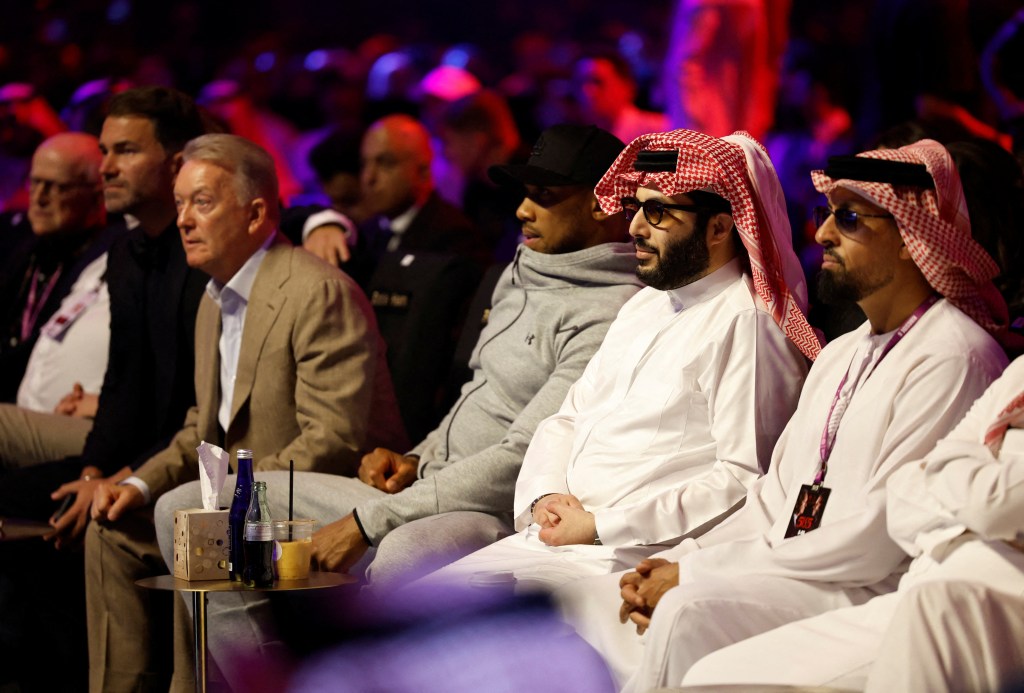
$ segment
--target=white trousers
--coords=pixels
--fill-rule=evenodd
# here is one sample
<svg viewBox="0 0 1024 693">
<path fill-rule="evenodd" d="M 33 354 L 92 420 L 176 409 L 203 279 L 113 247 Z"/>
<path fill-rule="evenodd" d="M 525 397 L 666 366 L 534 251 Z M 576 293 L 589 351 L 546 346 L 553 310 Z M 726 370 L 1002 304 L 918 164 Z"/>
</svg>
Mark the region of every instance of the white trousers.
<svg viewBox="0 0 1024 693">
<path fill-rule="evenodd" d="M 643 638 L 637 635 L 635 627 L 631 622 L 620 624 L 618 617 L 621 602 L 619 582 L 626 570 L 583 579 L 565 585 L 553 593 L 553 598 L 561 613 L 564 620 L 574 627 L 578 634 L 602 655 L 617 684 L 621 688 L 635 670 L 643 654 Z"/>
<path fill-rule="evenodd" d="M 832 609 L 866 601 L 871 594 L 864 589 L 845 590 L 829 584 L 765 576 L 737 576 L 680 585 L 668 591 L 657 605 L 650 626 L 643 636 L 637 636 L 633 623 L 622 624 L 618 622 L 619 598 L 619 573 L 597 579 L 582 580 L 560 589 L 554 596 L 564 616 L 580 635 L 600 652 L 623 690 L 641 692 L 660 687 L 677 686 L 694 663 L 709 653 L 778 626 Z"/>
<path fill-rule="evenodd" d="M 598 545 L 574 545 L 559 547 L 548 546 L 538 538 L 539 527 L 535 524 L 524 530 L 474 552 L 427 577 L 428 582 L 445 582 L 451 584 L 475 584 L 477 576 L 511 573 L 516 578 L 516 591 L 544 590 L 550 591 L 564 584 L 587 577 L 606 574 L 632 566 L 644 558 L 665 547 L 617 547 Z"/>
<path fill-rule="evenodd" d="M 966 534 L 952 543 L 940 563 L 923 556 L 914 561 L 895 592 L 877 597 L 862 605 L 840 609 L 786 625 L 710 654 L 695 664 L 682 680 L 687 686 L 704 684 L 830 686 L 846 689 L 887 691 L 970 690 L 999 690 L 1002 682 L 1019 673 L 1024 632 L 1024 555 L 1001 542 L 985 542 Z M 966 588 L 957 582 L 970 580 L 975 586 Z"/>
</svg>

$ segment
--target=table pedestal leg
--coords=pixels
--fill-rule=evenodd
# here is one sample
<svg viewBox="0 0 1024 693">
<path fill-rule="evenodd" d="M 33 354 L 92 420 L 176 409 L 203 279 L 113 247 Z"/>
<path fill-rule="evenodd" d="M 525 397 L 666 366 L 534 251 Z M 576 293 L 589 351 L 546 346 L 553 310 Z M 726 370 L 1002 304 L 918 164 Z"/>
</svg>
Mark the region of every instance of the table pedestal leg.
<svg viewBox="0 0 1024 693">
<path fill-rule="evenodd" d="M 207 633 L 206 594 L 201 591 L 195 591 L 193 595 L 193 609 L 195 676 L 195 688 L 198 693 L 206 693 L 207 685 L 207 652 L 206 637 Z"/>
</svg>

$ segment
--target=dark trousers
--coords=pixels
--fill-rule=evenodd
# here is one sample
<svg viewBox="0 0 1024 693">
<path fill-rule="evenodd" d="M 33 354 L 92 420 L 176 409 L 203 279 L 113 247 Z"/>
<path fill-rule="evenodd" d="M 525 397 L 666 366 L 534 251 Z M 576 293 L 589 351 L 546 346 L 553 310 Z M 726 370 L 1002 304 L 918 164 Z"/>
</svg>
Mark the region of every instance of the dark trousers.
<svg viewBox="0 0 1024 693">
<path fill-rule="evenodd" d="M 88 660 L 87 655 L 83 554 L 81 547 L 57 551 L 52 543 L 34 538 L 0 543 L 0 684 L 16 681 L 24 693 L 50 691 L 87 691 Z M 0 516 L 40 520 L 48 520 L 58 505 L 48 496 L 61 484 L 79 477 L 80 465 L 77 461 L 44 464 L 0 474 Z"/>
</svg>

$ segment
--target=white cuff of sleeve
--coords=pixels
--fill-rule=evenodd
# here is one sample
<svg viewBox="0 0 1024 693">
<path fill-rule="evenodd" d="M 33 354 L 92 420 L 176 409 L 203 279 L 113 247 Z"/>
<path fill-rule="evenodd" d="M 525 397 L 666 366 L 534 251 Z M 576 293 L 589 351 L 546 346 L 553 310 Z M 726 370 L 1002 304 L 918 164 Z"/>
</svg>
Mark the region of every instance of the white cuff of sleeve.
<svg viewBox="0 0 1024 693">
<path fill-rule="evenodd" d="M 332 209 L 326 209 L 309 216 L 304 223 L 302 233 L 302 239 L 304 243 L 312 231 L 321 226 L 334 224 L 343 227 L 347 243 L 350 247 L 354 245 L 357 239 L 357 233 L 355 224 L 346 216 Z"/>
<path fill-rule="evenodd" d="M 151 493 L 147 483 L 140 478 L 135 476 L 131 476 L 120 482 L 120 485 L 131 485 L 137 488 L 143 495 L 145 503 L 148 504 L 151 502 Z"/>
</svg>

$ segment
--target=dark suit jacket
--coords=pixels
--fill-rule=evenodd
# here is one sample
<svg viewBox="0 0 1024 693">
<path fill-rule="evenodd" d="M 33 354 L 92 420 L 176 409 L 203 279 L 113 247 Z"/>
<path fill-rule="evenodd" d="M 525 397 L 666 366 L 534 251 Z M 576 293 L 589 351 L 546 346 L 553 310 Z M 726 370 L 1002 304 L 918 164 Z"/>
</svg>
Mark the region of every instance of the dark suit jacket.
<svg viewBox="0 0 1024 693">
<path fill-rule="evenodd" d="M 202 272 L 188 267 L 177 229 L 172 223 L 157 239 L 147 239 L 138 228 L 119 238 L 109 249 L 107 274 L 111 314 L 110 354 L 96 418 L 83 452 L 82 463 L 95 465 L 109 475 L 127 464 L 136 467 L 155 452 L 165 447 L 179 428 L 187 410 L 195 402 L 193 389 L 195 320 L 199 302 L 209 278 Z"/>
<path fill-rule="evenodd" d="M 490 263 L 490 251 L 481 233 L 463 212 L 443 199 L 434 190 L 401 236 L 401 242 L 396 252 L 403 253 L 427 252 L 452 254 L 472 259 L 481 274 Z M 375 217 L 360 225 L 357 247 L 353 249 L 353 259 L 342 268 L 348 273 L 365 289 L 385 252 L 389 234 L 381 231 L 380 217 Z"/>
<path fill-rule="evenodd" d="M 354 474 L 362 454 L 379 445 L 403 451 L 407 445 L 385 359 L 385 349 L 367 298 L 348 276 L 290 243 L 279 234 L 259 267 L 247 307 L 232 400 L 231 417 L 223 442 L 226 449 L 248 448 L 254 450 L 256 470 L 287 469 L 292 459 L 301 470 Z M 146 462 L 136 473 L 148 485 L 154 497 L 198 476 L 197 446 L 201 440 L 215 441 L 220 430 L 217 418 L 221 400 L 219 348 L 220 310 L 211 297 L 202 297 L 196 325 L 195 405 L 188 412 L 183 426 L 169 446 Z"/>
<path fill-rule="evenodd" d="M 487 263 L 487 248 L 478 229 L 461 210 L 444 200 L 438 193 L 434 190 L 402 236 L 398 250 L 405 252 L 425 251 L 450 253 L 472 258 L 482 263 Z"/>
</svg>

